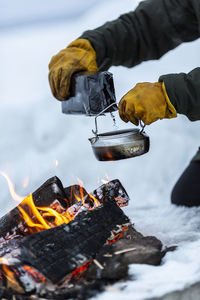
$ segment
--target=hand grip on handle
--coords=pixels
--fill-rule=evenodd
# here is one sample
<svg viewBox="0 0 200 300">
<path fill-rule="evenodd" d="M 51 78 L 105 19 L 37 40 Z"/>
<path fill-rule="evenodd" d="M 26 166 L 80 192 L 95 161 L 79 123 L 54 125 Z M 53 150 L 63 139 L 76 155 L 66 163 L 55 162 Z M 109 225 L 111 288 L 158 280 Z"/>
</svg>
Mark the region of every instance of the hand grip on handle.
<svg viewBox="0 0 200 300">
<path fill-rule="evenodd" d="M 111 104 L 100 112 L 99 114 L 95 116 L 95 130 L 92 130 L 93 134 L 96 136 L 98 136 L 98 132 L 97 119 L 99 116 L 103 115 L 104 112 L 108 109 L 114 105 L 118 105 L 115 103 L 113 103 Z M 144 131 L 144 127 L 145 129 L 146 124 L 143 123 L 142 120 L 139 120 L 139 123 L 141 127 L 141 129 L 140 133 L 143 133 Z"/>
</svg>

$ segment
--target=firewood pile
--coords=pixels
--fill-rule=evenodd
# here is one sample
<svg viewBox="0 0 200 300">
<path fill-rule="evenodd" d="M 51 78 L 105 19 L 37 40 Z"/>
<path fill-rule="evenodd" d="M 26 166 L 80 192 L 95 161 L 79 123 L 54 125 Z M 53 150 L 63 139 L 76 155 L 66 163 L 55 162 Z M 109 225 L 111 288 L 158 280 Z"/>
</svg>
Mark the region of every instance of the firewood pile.
<svg viewBox="0 0 200 300">
<path fill-rule="evenodd" d="M 102 185 L 90 194 L 81 185 L 75 185 L 65 188 L 56 176 L 48 180 L 32 194 L 26 198 L 15 208 L 0 219 L 0 299 L 76 299 L 86 299 L 105 289 L 109 285 L 120 280 L 126 280 L 128 276 L 128 266 L 133 263 L 159 265 L 166 251 L 162 251 L 162 243 L 155 237 L 145 237 L 135 230 L 130 220 L 124 213 L 121 207 L 128 205 L 129 197 L 119 180 L 115 179 Z"/>
</svg>

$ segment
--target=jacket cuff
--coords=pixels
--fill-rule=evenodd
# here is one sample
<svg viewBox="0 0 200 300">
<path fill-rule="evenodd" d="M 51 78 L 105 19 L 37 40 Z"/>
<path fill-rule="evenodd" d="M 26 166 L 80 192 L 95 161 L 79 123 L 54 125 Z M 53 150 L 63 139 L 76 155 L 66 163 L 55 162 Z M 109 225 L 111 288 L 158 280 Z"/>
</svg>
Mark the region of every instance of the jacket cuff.
<svg viewBox="0 0 200 300">
<path fill-rule="evenodd" d="M 162 82 L 162 90 L 165 97 L 165 98 L 167 105 L 167 112 L 168 110 L 167 116 L 168 118 L 172 118 L 177 117 L 177 113 L 175 108 L 172 104 L 168 96 L 165 86 L 164 82 Z"/>
<path fill-rule="evenodd" d="M 159 81 L 163 83 L 162 86 L 162 88 L 165 87 L 165 95 L 167 95 L 170 100 L 170 102 L 173 106 L 175 108 L 176 112 L 180 113 L 178 106 L 175 87 L 176 83 L 175 82 L 177 81 L 176 74 L 167 74 L 169 75 L 164 75 L 160 76 Z"/>
<path fill-rule="evenodd" d="M 200 162 L 200 146 L 197 152 L 193 158 L 192 158 L 191 162 L 198 162 L 196 161 Z"/>
<path fill-rule="evenodd" d="M 183 73 L 175 74 L 170 74 L 164 75 L 159 78 L 159 81 L 164 82 L 165 87 L 169 98 L 172 104 L 175 108 L 178 113 L 187 116 L 190 121 L 195 121 L 200 120 L 200 68 L 196 68 L 187 74 Z"/>
</svg>

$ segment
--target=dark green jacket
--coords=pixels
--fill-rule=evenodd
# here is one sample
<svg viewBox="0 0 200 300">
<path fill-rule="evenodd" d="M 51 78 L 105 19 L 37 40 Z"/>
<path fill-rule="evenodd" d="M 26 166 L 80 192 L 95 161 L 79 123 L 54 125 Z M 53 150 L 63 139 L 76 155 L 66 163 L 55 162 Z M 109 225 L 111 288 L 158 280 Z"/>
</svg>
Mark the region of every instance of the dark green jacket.
<svg viewBox="0 0 200 300">
<path fill-rule="evenodd" d="M 81 37 L 89 40 L 93 46 L 97 54 L 97 63 L 101 70 L 106 70 L 111 66 L 124 65 L 122 66 L 132 67 L 146 60 L 158 59 L 168 51 L 178 46 L 183 42 L 190 42 L 200 37 L 200 0 L 147 0 L 140 3 L 135 11 L 120 16 L 117 20 L 107 23 L 100 27 L 93 30 L 86 31 Z M 164 81 L 168 95 L 177 112 L 186 115 L 191 121 L 200 120 L 200 69 L 197 65 L 197 68 L 187 74 L 182 73 L 178 74 L 169 74 L 160 77 L 159 81 Z"/>
</svg>

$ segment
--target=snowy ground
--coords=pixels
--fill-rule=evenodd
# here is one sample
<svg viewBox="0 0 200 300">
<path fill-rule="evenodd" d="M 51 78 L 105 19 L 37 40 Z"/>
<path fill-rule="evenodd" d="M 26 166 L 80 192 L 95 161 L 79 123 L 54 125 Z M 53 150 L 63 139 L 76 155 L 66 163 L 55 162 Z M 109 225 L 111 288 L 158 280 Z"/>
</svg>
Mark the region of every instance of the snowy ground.
<svg viewBox="0 0 200 300">
<path fill-rule="evenodd" d="M 92 135 L 91 130 L 94 126 L 93 118 L 66 116 L 61 113 L 60 103 L 53 99 L 48 84 L 48 62 L 53 55 L 82 33 L 86 29 L 95 27 L 108 20 L 114 19 L 122 13 L 133 9 L 138 1 L 124 0 L 110 0 L 100 3 L 96 0 L 96 5 L 79 17 L 67 19 L 63 22 L 39 26 L 19 27 L 2 31 L 0 37 L 0 55 L 1 61 L 0 84 L 0 169 L 8 173 L 15 185 L 16 191 L 22 195 L 27 195 L 50 177 L 56 175 L 60 178 L 65 186 L 76 183 L 76 177 L 80 178 L 89 192 L 101 184 L 100 179 L 108 175 L 110 179 L 119 178 L 124 185 L 132 200 L 125 210 L 135 224 L 136 229 L 140 231 L 145 235 L 156 235 L 166 246 L 179 245 L 178 251 L 167 254 L 161 267 L 142 265 L 132 265 L 129 273 L 134 275 L 135 280 L 115 285 L 115 289 L 110 290 L 100 295 L 98 299 L 103 300 L 107 299 L 140 300 L 162 295 L 168 292 L 186 287 L 200 279 L 200 217 L 200 208 L 187 208 L 175 207 L 170 204 L 170 192 L 176 180 L 187 165 L 199 146 L 199 122 L 189 122 L 186 117 L 180 116 L 176 119 L 159 121 L 145 129 L 151 140 L 151 148 L 149 153 L 137 158 L 115 162 L 98 162 L 93 155 L 88 139 Z M 114 74 L 116 93 L 118 99 L 138 82 L 147 81 L 156 82 L 159 75 L 174 72 L 188 72 L 199 65 L 199 54 L 200 40 L 186 45 L 183 45 L 166 55 L 159 61 L 146 62 L 132 69 L 117 67 L 109 69 Z M 5 178 L 0 177 L 1 201 L 0 217 L 16 205 L 10 196 Z M 113 130 L 111 119 L 109 115 L 99 122 L 102 131 Z M 133 126 L 125 124 L 117 118 L 117 124 L 120 129 Z M 28 175 L 29 185 L 23 189 L 23 182 Z M 56 167 L 55 159 L 60 163 Z"/>
</svg>

